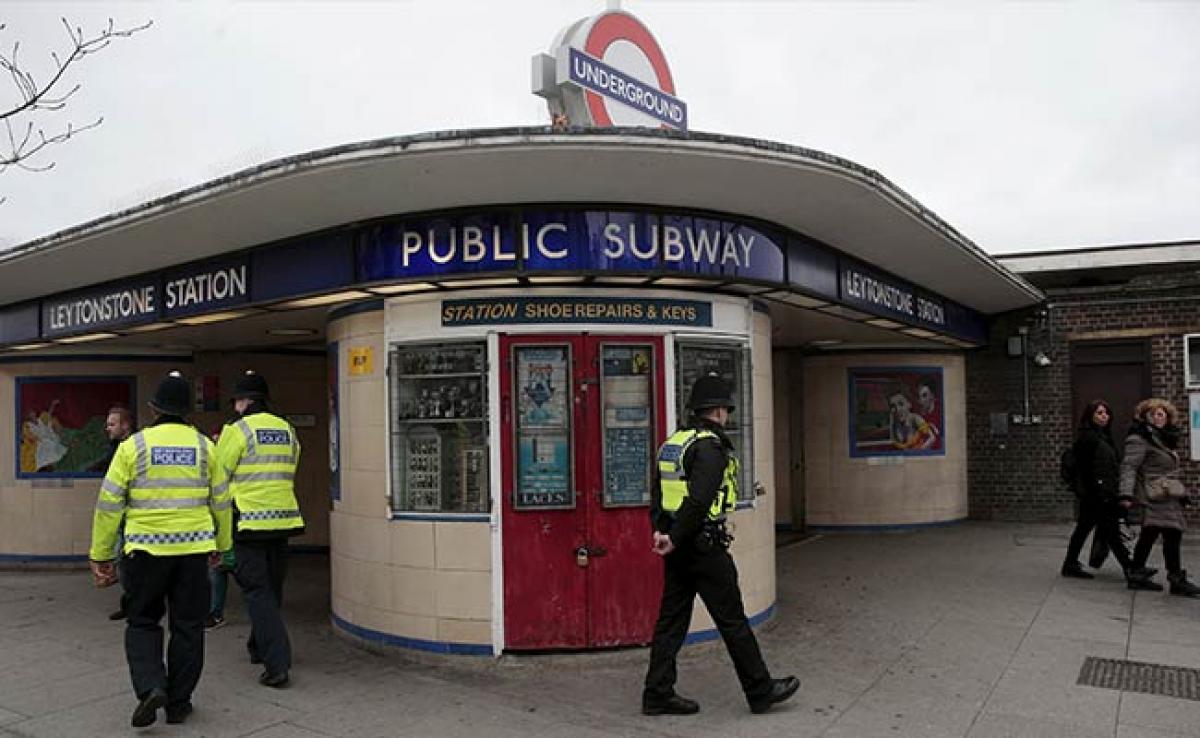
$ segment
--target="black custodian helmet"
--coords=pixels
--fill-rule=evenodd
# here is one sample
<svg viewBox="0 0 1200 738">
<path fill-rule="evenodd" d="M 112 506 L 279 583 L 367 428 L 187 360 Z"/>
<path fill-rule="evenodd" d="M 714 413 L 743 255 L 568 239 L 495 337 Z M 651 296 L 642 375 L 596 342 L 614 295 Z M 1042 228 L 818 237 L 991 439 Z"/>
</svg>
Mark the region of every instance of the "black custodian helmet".
<svg viewBox="0 0 1200 738">
<path fill-rule="evenodd" d="M 269 396 L 269 391 L 267 383 L 263 377 L 252 370 L 248 370 L 244 375 L 237 380 L 232 397 L 235 400 L 239 399 L 266 400 Z"/>
<path fill-rule="evenodd" d="M 732 412 L 735 408 L 732 383 L 715 373 L 710 373 L 697 378 L 692 386 L 688 404 L 689 409 L 694 412 L 717 407 L 726 407 Z"/>
<path fill-rule="evenodd" d="M 191 401 L 190 384 L 178 371 L 172 371 L 159 384 L 153 397 L 149 402 L 150 406 L 157 412 L 164 415 L 185 416 L 190 410 Z"/>
</svg>

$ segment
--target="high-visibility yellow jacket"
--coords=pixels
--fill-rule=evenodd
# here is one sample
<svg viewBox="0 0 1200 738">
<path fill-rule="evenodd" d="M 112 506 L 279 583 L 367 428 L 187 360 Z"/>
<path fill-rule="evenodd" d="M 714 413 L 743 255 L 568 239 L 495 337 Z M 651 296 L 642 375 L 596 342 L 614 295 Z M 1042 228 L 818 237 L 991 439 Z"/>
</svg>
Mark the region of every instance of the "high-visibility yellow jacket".
<svg viewBox="0 0 1200 738">
<path fill-rule="evenodd" d="M 689 447 L 698 440 L 708 438 L 718 439 L 717 434 L 711 431 L 688 428 L 676 431 L 661 445 L 657 458 L 662 499 L 661 506 L 664 511 L 671 513 L 677 512 L 688 495 L 688 484 L 687 473 L 683 466 L 683 459 Z M 738 495 L 738 460 L 734 455 L 728 454 L 722 482 L 707 513 L 707 518 L 712 521 L 723 520 L 726 513 L 736 510 Z"/>
<path fill-rule="evenodd" d="M 231 496 L 238 511 L 237 531 L 287 531 L 303 528 L 304 523 L 294 491 L 294 479 L 300 456 L 300 445 L 294 429 L 287 421 L 267 412 L 258 412 L 245 416 L 224 428 L 217 444 L 217 461 L 229 475 Z"/>
<path fill-rule="evenodd" d="M 95 561 L 111 561 L 121 525 L 124 520 L 124 554 L 140 550 L 160 557 L 229 550 L 232 544 L 231 511 L 227 476 L 216 462 L 214 444 L 195 428 L 179 422 L 166 422 L 138 432 L 120 444 L 107 471 L 97 499 L 89 557 Z"/>
</svg>

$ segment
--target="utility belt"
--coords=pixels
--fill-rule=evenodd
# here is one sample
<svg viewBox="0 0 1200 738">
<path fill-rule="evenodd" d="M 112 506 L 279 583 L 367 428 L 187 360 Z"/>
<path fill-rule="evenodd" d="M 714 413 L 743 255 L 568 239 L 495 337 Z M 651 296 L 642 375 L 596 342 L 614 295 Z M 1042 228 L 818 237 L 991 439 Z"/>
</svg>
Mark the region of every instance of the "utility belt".
<svg viewBox="0 0 1200 738">
<path fill-rule="evenodd" d="M 708 553 L 717 549 L 728 550 L 734 538 L 726 526 L 725 520 L 719 521 L 706 521 L 704 526 L 694 539 L 694 546 L 699 553 Z"/>
</svg>

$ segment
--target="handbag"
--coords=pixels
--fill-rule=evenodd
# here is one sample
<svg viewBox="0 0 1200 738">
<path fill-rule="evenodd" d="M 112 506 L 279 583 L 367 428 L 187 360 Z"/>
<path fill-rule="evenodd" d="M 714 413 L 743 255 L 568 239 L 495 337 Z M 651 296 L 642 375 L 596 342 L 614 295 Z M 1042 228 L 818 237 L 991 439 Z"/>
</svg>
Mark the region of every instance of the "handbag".
<svg viewBox="0 0 1200 738">
<path fill-rule="evenodd" d="M 1161 477 L 1150 481 L 1146 485 L 1147 498 L 1151 501 L 1161 501 L 1173 499 L 1182 499 L 1187 497 L 1187 492 L 1182 482 L 1176 479 L 1165 477 Z"/>
</svg>

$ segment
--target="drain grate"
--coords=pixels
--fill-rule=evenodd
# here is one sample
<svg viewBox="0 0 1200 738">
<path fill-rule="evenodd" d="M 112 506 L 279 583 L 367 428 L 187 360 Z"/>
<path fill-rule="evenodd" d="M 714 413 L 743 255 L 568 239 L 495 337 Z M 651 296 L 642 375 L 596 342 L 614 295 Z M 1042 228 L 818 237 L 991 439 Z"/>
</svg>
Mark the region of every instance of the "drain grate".
<svg viewBox="0 0 1200 738">
<path fill-rule="evenodd" d="M 1096 687 L 1200 701 L 1200 669 L 1188 668 L 1124 660 L 1086 657 L 1077 681 L 1079 685 Z"/>
</svg>

